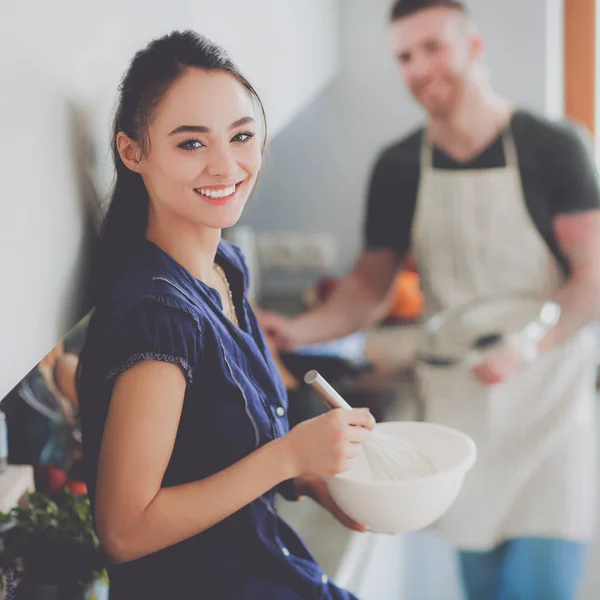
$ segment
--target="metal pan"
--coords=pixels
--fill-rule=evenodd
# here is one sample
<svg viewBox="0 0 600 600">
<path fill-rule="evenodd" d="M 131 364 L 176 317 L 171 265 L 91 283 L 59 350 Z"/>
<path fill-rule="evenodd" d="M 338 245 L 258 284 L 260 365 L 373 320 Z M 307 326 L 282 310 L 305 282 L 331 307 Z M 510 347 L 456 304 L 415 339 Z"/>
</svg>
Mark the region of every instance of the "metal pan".
<svg viewBox="0 0 600 600">
<path fill-rule="evenodd" d="M 525 294 L 509 294 L 501 296 L 483 297 L 456 307 L 435 314 L 426 321 L 421 332 L 416 354 L 417 361 L 431 366 L 443 368 L 470 368 L 484 361 L 492 354 L 508 345 L 517 345 L 525 349 L 530 348 L 540 340 L 558 321 L 561 311 L 558 303 Z"/>
</svg>

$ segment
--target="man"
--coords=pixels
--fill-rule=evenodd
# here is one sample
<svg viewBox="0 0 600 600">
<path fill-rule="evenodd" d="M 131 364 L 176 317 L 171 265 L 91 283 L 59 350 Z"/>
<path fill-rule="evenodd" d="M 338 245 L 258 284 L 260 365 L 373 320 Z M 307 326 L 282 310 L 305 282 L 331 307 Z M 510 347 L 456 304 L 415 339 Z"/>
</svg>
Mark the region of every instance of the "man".
<svg viewBox="0 0 600 600">
<path fill-rule="evenodd" d="M 515 349 L 507 350 L 466 374 L 420 367 L 418 373 L 428 420 L 453 426 L 472 436 L 478 447 L 478 460 L 455 504 L 437 525 L 457 550 L 469 600 L 514 599 L 574 600 L 583 571 L 586 547 L 594 526 L 595 360 L 590 325 L 600 317 L 600 193 L 594 160 L 579 129 L 568 123 L 555 123 L 515 107 L 491 90 L 482 61 L 484 45 L 462 3 L 451 0 L 398 0 L 391 12 L 391 42 L 406 84 L 427 114 L 427 126 L 380 153 L 371 178 L 366 223 L 365 247 L 355 266 L 328 301 L 314 311 L 290 320 L 275 314 L 262 314 L 262 324 L 280 347 L 293 347 L 340 337 L 377 322 L 387 305 L 386 298 L 398 269 L 408 250 L 415 255 L 422 282 L 427 316 L 484 295 L 526 292 L 558 300 L 563 311 L 559 322 L 538 344 L 536 360 Z"/>
</svg>

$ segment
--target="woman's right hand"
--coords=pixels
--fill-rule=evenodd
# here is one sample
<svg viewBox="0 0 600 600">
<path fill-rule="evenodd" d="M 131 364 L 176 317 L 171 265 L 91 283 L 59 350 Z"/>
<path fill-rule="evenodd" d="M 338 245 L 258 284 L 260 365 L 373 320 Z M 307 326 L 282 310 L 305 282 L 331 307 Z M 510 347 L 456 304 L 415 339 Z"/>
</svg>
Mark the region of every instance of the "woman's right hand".
<svg viewBox="0 0 600 600">
<path fill-rule="evenodd" d="M 375 420 L 367 408 L 349 410 L 345 409 L 334 409 L 317 417 L 300 423 L 293 428 L 284 438 L 288 445 L 294 468 L 294 477 L 306 476 L 329 477 L 345 471 L 350 467 L 353 459 L 358 455 L 361 445 L 367 438 L 375 425 Z"/>
</svg>

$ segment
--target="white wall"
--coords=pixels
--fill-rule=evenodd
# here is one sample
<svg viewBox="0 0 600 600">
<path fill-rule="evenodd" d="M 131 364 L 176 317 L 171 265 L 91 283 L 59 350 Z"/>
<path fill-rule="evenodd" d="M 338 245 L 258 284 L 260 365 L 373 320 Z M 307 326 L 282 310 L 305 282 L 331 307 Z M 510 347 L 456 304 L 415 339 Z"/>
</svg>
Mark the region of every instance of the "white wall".
<svg viewBox="0 0 600 600">
<path fill-rule="evenodd" d="M 88 164 L 96 155 L 95 176 L 102 192 L 107 190 L 112 174 L 108 153 L 109 130 L 117 85 L 134 52 L 154 37 L 176 28 L 193 28 L 225 46 L 262 95 L 268 113 L 271 135 L 275 135 L 322 90 L 335 72 L 337 56 L 336 0 L 169 0 L 106 0 L 99 2 L 60 0 L 32 4 L 0 0 L 0 182 L 0 256 L 2 272 L 0 287 L 0 399 L 12 388 L 84 313 L 81 295 L 82 274 L 87 264 L 86 245 L 94 231 L 86 221 L 85 186 L 78 160 Z"/>
<path fill-rule="evenodd" d="M 284 129 L 273 144 L 259 190 L 244 216 L 244 222 L 264 231 L 287 230 L 300 232 L 315 229 L 333 232 L 338 244 L 338 273 L 344 272 L 352 263 L 361 244 L 362 222 L 368 176 L 375 157 L 382 146 L 396 140 L 420 124 L 422 114 L 402 86 L 399 70 L 388 47 L 387 20 L 391 0 L 344 0 L 340 5 L 340 74 L 317 100 Z M 487 42 L 487 54 L 493 83 L 498 90 L 520 105 L 553 116 L 559 116 L 562 111 L 562 71 L 556 44 L 549 41 L 549 33 L 560 33 L 560 8 L 562 0 L 505 0 L 499 3 L 488 0 L 469 0 L 468 4 Z M 273 279 L 265 278 L 264 284 L 273 286 Z"/>
</svg>

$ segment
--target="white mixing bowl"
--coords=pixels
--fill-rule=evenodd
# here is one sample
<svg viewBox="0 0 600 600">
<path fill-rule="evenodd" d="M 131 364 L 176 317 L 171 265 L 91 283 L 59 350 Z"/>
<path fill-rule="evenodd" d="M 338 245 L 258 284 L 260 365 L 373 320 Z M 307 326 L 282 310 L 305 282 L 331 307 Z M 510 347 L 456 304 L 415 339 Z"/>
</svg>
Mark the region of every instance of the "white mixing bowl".
<svg viewBox="0 0 600 600">
<path fill-rule="evenodd" d="M 350 517 L 375 532 L 393 534 L 423 529 L 439 519 L 450 507 L 458 496 L 466 475 L 476 461 L 476 447 L 472 439 L 457 430 L 437 424 L 407 421 L 380 423 L 376 425 L 377 429 L 387 434 L 401 438 L 414 445 L 429 457 L 436 467 L 436 473 L 424 477 L 388 482 L 390 481 L 372 481 L 366 457 L 362 453 L 349 470 L 327 479 L 327 485 L 332 496 L 341 509 Z"/>
</svg>

